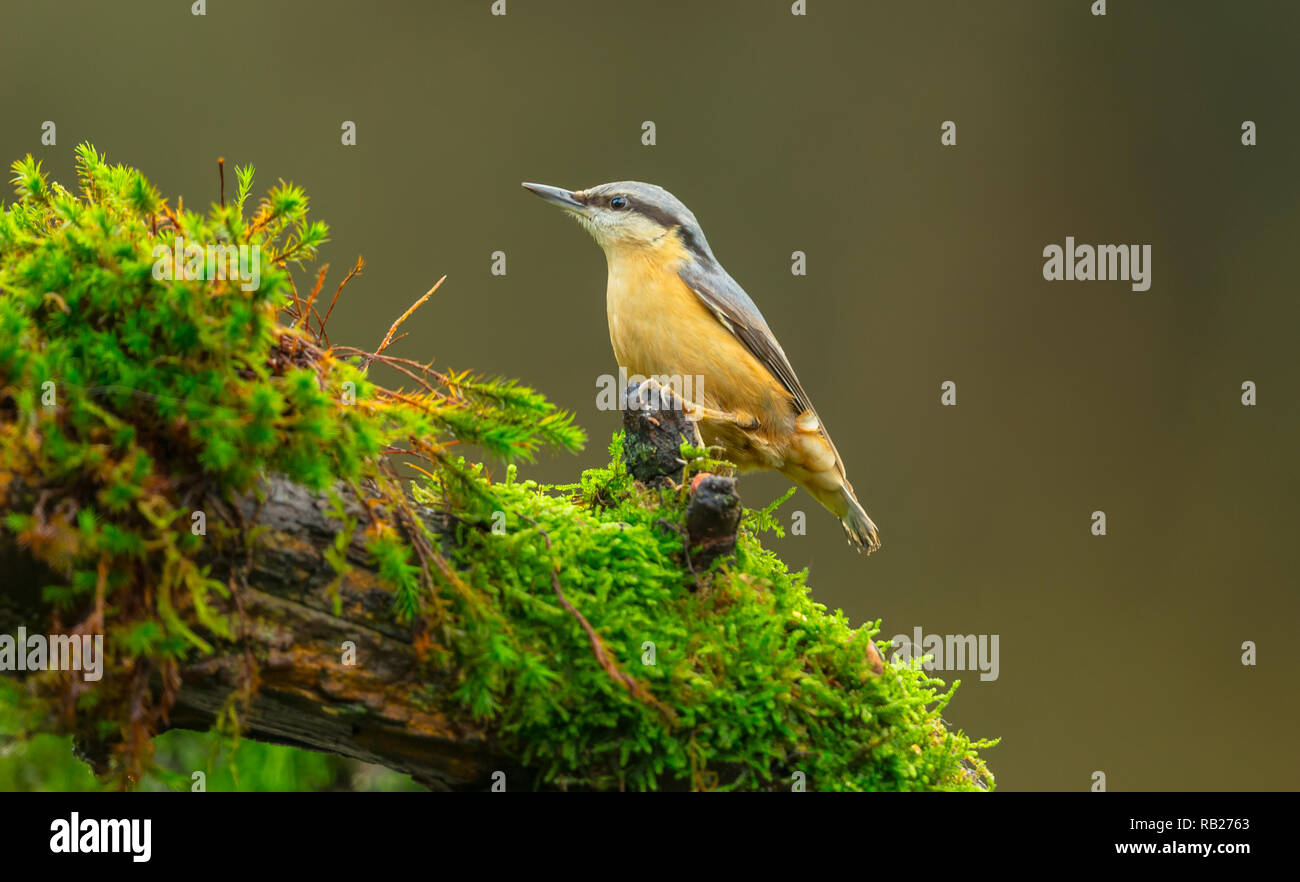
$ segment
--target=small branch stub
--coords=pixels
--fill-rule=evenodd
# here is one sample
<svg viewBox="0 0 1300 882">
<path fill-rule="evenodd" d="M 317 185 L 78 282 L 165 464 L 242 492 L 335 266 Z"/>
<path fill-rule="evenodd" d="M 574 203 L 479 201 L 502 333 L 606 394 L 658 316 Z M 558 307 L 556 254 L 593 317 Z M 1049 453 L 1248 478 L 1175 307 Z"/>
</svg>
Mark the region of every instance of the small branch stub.
<svg viewBox="0 0 1300 882">
<path fill-rule="evenodd" d="M 680 477 L 684 463 L 679 453 L 683 440 L 695 446 L 703 446 L 697 424 L 687 416 L 679 400 L 670 390 L 652 382 L 628 385 L 624 421 L 625 437 L 624 458 L 630 472 L 638 481 L 651 487 L 663 487 Z M 691 570 L 706 570 L 717 558 L 734 552 L 742 508 L 735 479 L 706 473 L 694 476 L 691 487 L 692 498 L 686 516 L 686 548 Z"/>
<path fill-rule="evenodd" d="M 706 569 L 716 558 L 734 553 L 742 509 L 735 479 L 711 474 L 700 474 L 692 481 L 692 498 L 686 514 L 687 552 L 693 569 Z"/>
<path fill-rule="evenodd" d="M 643 384 L 631 383 L 626 390 L 627 405 L 624 411 L 623 423 L 625 431 L 624 459 L 634 479 L 650 487 L 660 487 L 680 477 L 684 463 L 679 452 L 683 441 L 702 447 L 703 443 L 695 423 L 686 414 L 679 399 L 669 390 L 652 381 Z"/>
</svg>

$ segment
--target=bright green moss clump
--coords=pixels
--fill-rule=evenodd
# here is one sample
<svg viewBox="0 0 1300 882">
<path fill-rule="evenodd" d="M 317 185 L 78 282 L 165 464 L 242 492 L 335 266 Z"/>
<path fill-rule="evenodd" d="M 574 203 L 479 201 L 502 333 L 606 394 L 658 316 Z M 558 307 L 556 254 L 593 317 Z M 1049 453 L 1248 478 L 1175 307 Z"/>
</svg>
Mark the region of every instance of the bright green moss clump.
<svg viewBox="0 0 1300 882">
<path fill-rule="evenodd" d="M 41 693 L 50 708 L 39 727 L 107 741 L 127 781 L 146 769 L 149 741 L 175 694 L 179 666 L 220 649 L 233 637 L 222 603 L 236 586 L 215 582 L 196 560 L 205 542 L 236 548 L 251 537 L 229 516 L 228 501 L 274 471 L 315 489 L 364 485 L 384 501 L 368 524 L 339 518 L 340 543 L 361 529 L 377 573 L 392 587 L 394 616 L 422 624 L 419 648 L 427 666 L 456 673 L 451 700 L 491 726 L 541 785 L 641 789 L 686 785 L 702 789 L 972 789 L 992 783 L 975 751 L 990 745 L 948 730 L 938 715 L 953 693 L 915 667 L 888 665 L 876 674 L 868 654 L 875 627 L 856 629 L 812 600 L 802 578 L 760 545 L 756 531 L 778 528 L 770 511 L 749 513 L 736 557 L 695 575 L 681 560 L 685 493 L 641 489 L 622 469 L 618 437 L 610 468 L 589 471 L 572 487 L 547 488 L 517 481 L 513 465 L 502 484 L 451 454 L 451 443 L 470 442 L 505 460 L 527 460 L 542 445 L 576 449 L 585 439 L 567 415 L 530 390 L 330 343 L 324 332 L 323 270 L 311 291 L 298 291 L 286 265 L 312 258 L 329 230 L 307 216 L 307 197 L 291 184 L 273 188 L 246 217 L 253 171 L 237 169 L 235 196 L 202 214 L 172 210 L 136 169 L 109 165 L 88 145 L 78 149 L 79 196 L 49 182 L 31 157 L 13 165 L 19 200 L 0 213 L 0 542 L 15 543 L 61 577 L 43 596 L 63 625 L 107 634 L 108 672 L 91 690 L 53 679 Z M 182 255 L 182 243 L 260 248 L 259 278 L 194 277 L 165 255 Z M 447 549 L 414 514 L 418 503 L 449 509 L 457 518 L 456 544 Z M 406 493 L 391 456 L 402 451 L 422 459 L 425 476 Z M 388 390 L 368 379 L 375 359 L 412 380 L 410 391 Z M 206 538 L 190 529 L 194 510 L 209 512 Z M 709 463 L 686 450 L 688 475 Z M 336 550 L 327 555 L 340 571 L 348 565 Z"/>
<path fill-rule="evenodd" d="M 830 613 L 811 598 L 802 573 L 793 573 L 758 541 L 755 529 L 780 530 L 770 508 L 746 513 L 736 559 L 697 579 L 683 567 L 679 532 L 689 495 L 683 490 L 647 490 L 635 484 L 621 465 L 621 437 L 615 436 L 611 468 L 586 471 L 580 484 L 553 488 L 515 481 L 512 467 L 505 483 L 490 484 L 477 473 L 449 493 L 465 521 L 454 558 L 475 590 L 490 598 L 491 618 L 468 631 L 459 697 L 481 716 L 494 718 L 541 779 L 570 786 L 644 789 L 683 779 L 698 789 L 792 789 L 799 771 L 808 790 L 976 789 L 993 783 L 974 753 L 992 742 L 972 743 L 965 735 L 948 731 L 938 715 L 953 692 L 910 665 L 887 665 L 883 676 L 873 672 L 867 647 L 879 624 L 853 630 L 841 612 Z M 558 603 L 549 576 L 557 568 L 565 598 L 585 615 L 623 669 L 646 684 L 658 704 L 637 699 L 593 660 L 591 645 L 579 622 Z M 687 448 L 685 478 L 708 461 Z M 504 532 L 489 529 L 504 510 Z M 550 553 L 541 539 L 543 529 L 552 541 Z"/>
</svg>

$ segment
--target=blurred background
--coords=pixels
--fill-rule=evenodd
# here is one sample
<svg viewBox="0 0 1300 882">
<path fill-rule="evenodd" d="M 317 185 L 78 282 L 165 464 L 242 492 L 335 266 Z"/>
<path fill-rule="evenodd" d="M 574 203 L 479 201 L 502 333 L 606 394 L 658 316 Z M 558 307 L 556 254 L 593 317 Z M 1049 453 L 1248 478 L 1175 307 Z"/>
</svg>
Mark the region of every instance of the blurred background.
<svg viewBox="0 0 1300 882">
<path fill-rule="evenodd" d="M 307 188 L 316 216 L 330 223 L 328 291 L 361 254 L 368 268 L 347 290 L 329 323 L 332 339 L 373 349 L 394 319 L 445 272 L 449 280 L 409 322 L 395 354 L 523 380 L 575 413 L 592 438 L 583 455 L 544 454 L 523 476 L 565 482 L 600 463 L 620 417 L 595 408 L 596 378 L 616 371 L 604 315 L 605 260 L 583 230 L 518 186 L 524 179 L 575 188 L 626 178 L 663 184 L 695 211 L 718 258 L 762 308 L 834 437 L 863 503 L 881 528 L 884 550 L 866 560 L 846 546 L 839 525 L 801 490 L 782 511 L 807 511 L 807 534 L 770 540 L 792 567 L 808 567 L 814 597 L 860 623 L 883 618 L 882 633 L 999 635 L 999 679 L 982 683 L 976 671 L 938 673 L 963 683 L 944 717 L 974 736 L 1003 738 L 986 756 L 1002 790 L 1087 790 L 1100 770 L 1110 790 L 1297 790 L 1300 770 L 1291 745 L 1300 717 L 1287 639 L 1299 618 L 1300 497 L 1296 287 L 1298 6 L 1292 2 L 1112 2 L 1105 18 L 1090 14 L 1091 0 L 970 3 L 807 0 L 807 16 L 792 16 L 790 0 L 508 0 L 506 16 L 493 16 L 490 2 L 209 2 L 202 17 L 185 2 L 6 0 L 0 6 L 0 158 L 35 154 L 58 181 L 73 186 L 73 148 L 82 140 L 143 171 L 165 195 L 195 209 L 217 199 L 216 160 L 257 166 L 256 195 L 282 177 Z M 164 767 L 224 769 L 209 789 L 400 788 L 405 779 L 338 760 L 246 743 L 244 759 L 183 733 L 159 749 Z M 1151 244 L 1152 288 L 1141 294 L 1124 282 L 1044 282 L 1042 249 L 1069 235 L 1081 243 Z M 61 742 L 0 749 L 0 788 L 94 786 Z M 742 478 L 745 504 L 760 507 L 787 489 L 781 477 Z M 1258 146 L 1241 145 L 1242 121 L 1258 124 Z M 958 406 L 940 406 L 942 382 L 956 383 Z M 957 146 L 940 146 L 941 123 L 956 123 Z M 1257 383 L 1258 406 L 1242 406 L 1242 382 Z M 1243 641 L 1258 644 L 1258 666 L 1241 664 Z M 790 274 L 793 251 L 807 253 L 807 276 Z M 1107 513 L 1107 536 L 1090 533 L 1095 510 Z M 341 145 L 343 121 L 356 123 L 356 146 Z M 57 144 L 40 143 L 45 120 L 57 123 Z M 507 275 L 491 274 L 494 251 L 506 253 Z M 655 122 L 656 145 L 642 145 L 642 122 Z"/>
</svg>

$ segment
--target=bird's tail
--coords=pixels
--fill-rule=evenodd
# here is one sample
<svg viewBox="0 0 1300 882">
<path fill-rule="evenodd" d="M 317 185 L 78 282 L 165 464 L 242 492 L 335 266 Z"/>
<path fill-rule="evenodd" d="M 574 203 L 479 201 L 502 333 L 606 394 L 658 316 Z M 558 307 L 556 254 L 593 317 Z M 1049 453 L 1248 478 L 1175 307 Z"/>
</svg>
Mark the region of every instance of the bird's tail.
<svg viewBox="0 0 1300 882">
<path fill-rule="evenodd" d="M 832 441 L 812 411 L 806 411 L 796 422 L 792 441 L 788 449 L 787 463 L 782 472 L 809 491 L 823 506 L 840 518 L 850 544 L 868 554 L 880 548 L 881 544 L 877 527 L 858 501 L 846 477 L 843 463 Z"/>
<path fill-rule="evenodd" d="M 841 489 L 843 496 L 842 502 L 847 508 L 842 516 L 841 523 L 850 543 L 860 551 L 864 551 L 869 554 L 881 547 L 878 529 L 856 498 L 851 488 L 846 482 Z"/>
</svg>

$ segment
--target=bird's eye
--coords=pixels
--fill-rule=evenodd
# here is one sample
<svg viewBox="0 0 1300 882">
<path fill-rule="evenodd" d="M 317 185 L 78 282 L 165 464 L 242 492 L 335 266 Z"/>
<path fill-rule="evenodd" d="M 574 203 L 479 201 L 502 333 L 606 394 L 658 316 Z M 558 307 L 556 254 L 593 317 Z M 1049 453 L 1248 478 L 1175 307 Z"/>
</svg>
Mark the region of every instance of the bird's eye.
<svg viewBox="0 0 1300 882">
<path fill-rule="evenodd" d="M 609 204 L 612 209 L 621 210 L 628 208 L 628 199 L 624 196 L 619 195 L 611 198 Z"/>
</svg>

